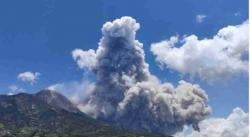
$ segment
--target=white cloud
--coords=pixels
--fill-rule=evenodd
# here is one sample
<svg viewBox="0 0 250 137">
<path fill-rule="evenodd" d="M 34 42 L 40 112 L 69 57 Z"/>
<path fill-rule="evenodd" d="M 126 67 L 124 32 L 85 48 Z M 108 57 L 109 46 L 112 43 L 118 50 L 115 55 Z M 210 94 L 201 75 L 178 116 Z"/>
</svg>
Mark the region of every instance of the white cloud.
<svg viewBox="0 0 250 137">
<path fill-rule="evenodd" d="M 24 89 L 19 87 L 16 85 L 10 85 L 8 88 L 9 90 L 7 94 L 8 95 L 15 95 L 16 94 L 25 92 L 25 90 Z"/>
<path fill-rule="evenodd" d="M 198 23 L 202 23 L 207 16 L 203 14 L 199 14 L 201 15 L 196 15 L 196 22 Z"/>
<path fill-rule="evenodd" d="M 176 134 L 175 137 L 247 137 L 249 136 L 248 113 L 245 113 L 242 109 L 238 108 L 235 108 L 231 114 L 226 118 L 212 118 L 206 119 L 203 121 L 199 123 L 200 131 L 201 132 L 195 131 L 191 131 L 187 128 L 184 129 L 184 131 Z"/>
<path fill-rule="evenodd" d="M 165 66 L 167 68 L 175 70 L 184 74 L 188 74 L 193 77 L 193 76 L 197 76 L 204 80 L 210 81 L 217 80 L 226 79 L 236 75 L 243 74 L 248 74 L 248 48 L 249 42 L 248 25 L 248 21 L 246 21 L 241 24 L 234 26 L 228 26 L 223 28 L 219 30 L 217 34 L 211 38 L 198 39 L 196 35 L 187 36 L 180 40 L 177 36 L 172 36 L 169 40 L 165 40 L 151 45 L 151 50 L 156 57 L 156 61 L 161 65 L 161 67 Z"/>
<path fill-rule="evenodd" d="M 86 69 L 90 69 L 95 66 L 97 61 L 96 60 L 96 55 L 95 51 L 91 49 L 87 51 L 84 51 L 80 49 L 76 49 L 72 51 L 72 56 L 73 58 L 77 63 L 79 67 L 79 68 L 84 69 L 84 68 Z"/>
<path fill-rule="evenodd" d="M 33 84 L 39 79 L 40 73 L 36 72 L 35 73 L 27 71 L 28 72 L 25 72 L 18 74 L 17 78 L 22 81 L 25 82 L 29 82 L 27 83 Z"/>
</svg>

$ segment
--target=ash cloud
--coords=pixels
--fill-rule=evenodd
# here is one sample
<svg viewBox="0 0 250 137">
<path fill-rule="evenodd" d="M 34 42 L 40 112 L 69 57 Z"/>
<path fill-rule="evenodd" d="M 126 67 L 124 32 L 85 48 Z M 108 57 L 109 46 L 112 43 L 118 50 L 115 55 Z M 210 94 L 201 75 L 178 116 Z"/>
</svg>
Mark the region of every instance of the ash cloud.
<svg viewBox="0 0 250 137">
<path fill-rule="evenodd" d="M 103 120 L 119 126 L 132 129 L 148 131 L 165 134 L 172 134 L 182 130 L 184 125 L 192 125 L 197 131 L 199 128 L 198 123 L 211 113 L 211 109 L 208 105 L 208 98 L 204 90 L 199 87 L 199 85 L 192 84 L 185 81 L 180 81 L 176 87 L 170 83 L 163 83 L 156 77 L 149 72 L 149 66 L 145 61 L 145 56 L 142 43 L 135 39 L 136 31 L 140 28 L 140 24 L 136 22 L 136 20 L 130 17 L 123 17 L 112 22 L 107 22 L 103 25 L 102 30 L 103 37 L 100 40 L 98 49 L 85 51 L 77 49 L 72 52 L 74 60 L 77 62 L 80 68 L 84 69 L 86 68 L 94 73 L 96 77 L 95 85 L 91 94 L 82 104 L 80 108 L 84 112 L 95 118 Z M 81 55 L 87 53 L 90 51 L 92 56 Z M 77 57 L 73 54 L 77 52 Z"/>
</svg>

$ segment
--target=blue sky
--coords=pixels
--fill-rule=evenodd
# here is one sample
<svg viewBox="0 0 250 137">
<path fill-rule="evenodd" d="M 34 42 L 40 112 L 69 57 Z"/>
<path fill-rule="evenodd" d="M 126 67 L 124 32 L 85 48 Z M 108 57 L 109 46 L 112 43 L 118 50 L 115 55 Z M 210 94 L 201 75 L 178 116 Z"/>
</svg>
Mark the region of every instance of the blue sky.
<svg viewBox="0 0 250 137">
<path fill-rule="evenodd" d="M 83 76 L 83 71 L 78 68 L 71 55 L 72 50 L 76 48 L 81 48 L 86 50 L 91 48 L 95 49 L 101 36 L 101 28 L 104 23 L 123 16 L 130 16 L 136 19 L 140 23 L 141 27 L 137 35 L 137 39 L 144 44 L 144 48 L 146 55 L 146 60 L 150 65 L 150 71 L 157 76 L 163 81 L 167 81 L 175 84 L 182 79 L 199 84 L 202 88 L 206 90 L 209 97 L 209 104 L 213 107 L 213 116 L 226 116 L 237 106 L 248 112 L 248 76 L 239 76 L 229 80 L 212 83 L 208 83 L 199 79 L 191 79 L 176 72 L 171 70 L 161 70 L 158 66 L 153 55 L 150 51 L 150 44 L 166 39 L 174 35 L 185 35 L 196 34 L 200 38 L 211 37 L 216 34 L 218 30 L 228 25 L 237 25 L 248 19 L 248 0 L 242 0 L 174 0 L 108 0 L 110 1 L 98 0 L 85 1 L 79 0 L 72 1 L 60 0 L 44 0 L 38 1 L 26 0 L 24 1 L 13 0 L 9 1 L 1 1 L 0 4 L 0 72 L 0 94 L 7 94 L 9 85 L 16 85 L 23 88 L 29 92 L 33 93 L 50 85 L 60 82 L 80 81 Z M 32 85 L 23 82 L 17 79 L 17 75 L 26 71 L 38 72 L 41 74 L 38 81 Z M 199 23 L 195 20 L 197 15 L 207 15 L 203 22 Z"/>
</svg>

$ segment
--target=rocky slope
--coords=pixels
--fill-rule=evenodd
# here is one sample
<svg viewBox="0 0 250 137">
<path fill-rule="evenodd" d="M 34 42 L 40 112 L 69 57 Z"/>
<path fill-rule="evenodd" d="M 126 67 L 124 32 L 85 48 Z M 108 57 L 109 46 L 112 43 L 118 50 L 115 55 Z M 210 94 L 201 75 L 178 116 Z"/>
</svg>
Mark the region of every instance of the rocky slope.
<svg viewBox="0 0 250 137">
<path fill-rule="evenodd" d="M 36 94 L 29 94 L 23 93 L 11 96 L 4 95 L 0 95 L 0 137 L 60 137 L 124 137 L 139 137 L 144 136 L 153 137 L 157 135 L 128 131 L 112 127 L 104 123 L 91 118 L 86 115 L 78 110 L 67 98 L 60 94 L 56 92 L 48 90 L 44 90 Z"/>
</svg>

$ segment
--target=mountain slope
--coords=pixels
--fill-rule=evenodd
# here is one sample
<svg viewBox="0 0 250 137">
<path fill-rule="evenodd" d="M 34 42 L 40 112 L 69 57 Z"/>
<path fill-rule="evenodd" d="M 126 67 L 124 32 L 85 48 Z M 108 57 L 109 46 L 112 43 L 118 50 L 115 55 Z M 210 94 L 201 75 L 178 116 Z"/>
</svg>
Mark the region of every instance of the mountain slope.
<svg viewBox="0 0 250 137">
<path fill-rule="evenodd" d="M 36 96 L 42 101 L 46 103 L 56 109 L 63 109 L 70 112 L 81 112 L 76 106 L 71 103 L 71 101 L 70 101 L 64 96 L 55 91 L 50 90 L 46 89 L 47 90 L 43 90 L 37 93 Z"/>
<path fill-rule="evenodd" d="M 48 90 L 44 90 L 34 95 L 22 93 L 17 95 L 10 96 L 4 95 L 0 95 L 0 137 L 6 136 L 29 137 L 35 136 L 46 137 L 48 136 L 53 137 L 61 136 L 76 137 L 100 137 L 98 136 L 106 137 L 123 136 L 127 137 L 148 136 L 153 137 L 154 135 L 145 134 L 127 131 L 122 130 L 114 128 L 108 125 L 93 119 L 82 113 L 66 98 L 58 93 L 53 92 Z"/>
</svg>

